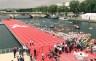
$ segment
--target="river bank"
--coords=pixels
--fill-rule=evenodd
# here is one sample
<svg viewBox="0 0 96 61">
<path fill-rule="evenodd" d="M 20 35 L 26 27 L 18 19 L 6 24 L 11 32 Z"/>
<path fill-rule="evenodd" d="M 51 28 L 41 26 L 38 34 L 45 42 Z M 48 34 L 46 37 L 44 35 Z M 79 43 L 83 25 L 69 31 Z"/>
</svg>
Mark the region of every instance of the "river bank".
<svg viewBox="0 0 96 61">
<path fill-rule="evenodd" d="M 89 20 L 83 19 L 79 17 L 80 18 L 71 18 L 68 20 L 72 20 L 85 22 L 96 23 L 96 20 Z"/>
</svg>

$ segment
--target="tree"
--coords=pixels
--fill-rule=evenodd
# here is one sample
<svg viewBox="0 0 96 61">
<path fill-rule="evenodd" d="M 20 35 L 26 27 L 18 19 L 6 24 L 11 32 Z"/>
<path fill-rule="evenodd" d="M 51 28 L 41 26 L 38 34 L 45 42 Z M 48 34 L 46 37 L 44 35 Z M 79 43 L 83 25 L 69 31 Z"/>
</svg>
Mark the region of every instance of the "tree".
<svg viewBox="0 0 96 61">
<path fill-rule="evenodd" d="M 92 13 L 95 9 L 93 8 L 96 8 L 96 0 L 86 0 L 88 7 L 90 13 Z"/>
<path fill-rule="evenodd" d="M 69 10 L 69 8 L 68 7 L 63 5 L 63 6 L 58 7 L 57 11 L 58 9 L 58 12 L 68 12 Z"/>
<path fill-rule="evenodd" d="M 96 11 L 96 0 L 87 0 L 83 1 L 81 4 L 80 2 L 79 8 L 80 12 L 89 13 L 95 13 Z"/>
<path fill-rule="evenodd" d="M 76 17 L 76 13 L 77 15 L 79 12 L 79 1 L 73 0 L 74 1 L 70 1 L 69 5 L 70 9 L 70 11 L 74 13 Z"/>
<path fill-rule="evenodd" d="M 50 7 L 49 5 L 48 12 L 52 13 L 52 14 L 57 12 L 57 10 L 58 6 L 56 5 L 51 5 Z"/>
<path fill-rule="evenodd" d="M 89 4 L 85 1 L 79 4 L 79 12 L 84 12 L 84 13 L 88 12 L 88 5 L 86 4 Z"/>
</svg>

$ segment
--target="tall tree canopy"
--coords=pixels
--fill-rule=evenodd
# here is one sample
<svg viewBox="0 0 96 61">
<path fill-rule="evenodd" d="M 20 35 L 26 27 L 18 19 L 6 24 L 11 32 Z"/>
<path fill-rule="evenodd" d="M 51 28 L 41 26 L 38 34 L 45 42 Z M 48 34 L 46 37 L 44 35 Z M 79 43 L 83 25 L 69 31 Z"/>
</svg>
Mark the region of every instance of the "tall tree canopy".
<svg viewBox="0 0 96 61">
<path fill-rule="evenodd" d="M 69 5 L 70 9 L 70 11 L 74 13 L 78 13 L 79 11 L 79 1 L 75 0 L 71 1 L 70 1 Z"/>
</svg>

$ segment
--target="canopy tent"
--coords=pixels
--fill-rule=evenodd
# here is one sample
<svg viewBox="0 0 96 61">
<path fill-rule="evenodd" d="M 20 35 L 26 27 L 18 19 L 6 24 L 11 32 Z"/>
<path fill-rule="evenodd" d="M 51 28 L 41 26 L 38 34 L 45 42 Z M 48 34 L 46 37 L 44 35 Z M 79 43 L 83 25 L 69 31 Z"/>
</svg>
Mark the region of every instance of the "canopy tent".
<svg viewBox="0 0 96 61">
<path fill-rule="evenodd" d="M 87 14 L 82 14 L 81 17 L 82 19 L 89 20 L 96 20 L 96 13 L 85 13 Z"/>
</svg>

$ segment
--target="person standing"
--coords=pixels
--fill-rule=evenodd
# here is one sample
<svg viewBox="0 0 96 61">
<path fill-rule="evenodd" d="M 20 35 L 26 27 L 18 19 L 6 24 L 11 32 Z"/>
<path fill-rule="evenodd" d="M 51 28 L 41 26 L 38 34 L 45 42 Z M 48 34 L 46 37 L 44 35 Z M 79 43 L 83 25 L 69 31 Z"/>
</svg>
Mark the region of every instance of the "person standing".
<svg viewBox="0 0 96 61">
<path fill-rule="evenodd" d="M 34 43 L 31 39 L 30 41 L 30 45 L 31 47 Z"/>
<path fill-rule="evenodd" d="M 17 50 L 17 48 L 15 47 L 13 48 L 14 58 L 15 58 Z"/>
<path fill-rule="evenodd" d="M 30 48 L 28 48 L 27 50 L 27 54 L 29 57 L 30 53 Z"/>
<path fill-rule="evenodd" d="M 36 49 L 34 49 L 34 56 L 36 56 L 37 52 L 36 53 Z"/>
<path fill-rule="evenodd" d="M 22 56 L 23 56 L 23 53 L 24 51 L 22 47 L 20 48 L 19 49 L 19 55 Z"/>
<path fill-rule="evenodd" d="M 21 57 L 20 55 L 19 61 L 24 61 L 24 57 Z"/>
<path fill-rule="evenodd" d="M 17 56 L 17 61 L 19 61 L 19 56 Z"/>
<path fill-rule="evenodd" d="M 44 53 L 42 51 L 42 60 L 44 61 Z"/>
<path fill-rule="evenodd" d="M 30 55 L 30 61 L 34 61 L 32 59 L 32 55 Z"/>
<path fill-rule="evenodd" d="M 91 55 L 93 52 L 93 47 L 92 44 L 90 50 L 91 48 Z"/>
<path fill-rule="evenodd" d="M 66 43 L 64 47 L 65 47 L 65 53 L 68 53 L 68 48 Z"/>
<path fill-rule="evenodd" d="M 59 54 L 62 54 L 62 49 L 63 48 L 59 47 Z"/>
</svg>

